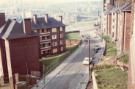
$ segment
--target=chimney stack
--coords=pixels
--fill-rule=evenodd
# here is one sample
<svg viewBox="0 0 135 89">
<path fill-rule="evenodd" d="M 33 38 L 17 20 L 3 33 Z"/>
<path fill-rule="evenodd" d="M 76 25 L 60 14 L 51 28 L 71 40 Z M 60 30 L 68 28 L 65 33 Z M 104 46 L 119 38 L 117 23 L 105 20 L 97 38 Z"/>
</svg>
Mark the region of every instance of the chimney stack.
<svg viewBox="0 0 135 89">
<path fill-rule="evenodd" d="M 36 13 L 33 17 L 33 21 L 36 25 L 37 23 L 37 17 Z"/>
<path fill-rule="evenodd" d="M 5 13 L 0 13 L 0 27 L 2 27 L 5 23 L 6 22 L 5 19 Z"/>
<path fill-rule="evenodd" d="M 25 18 L 23 24 L 23 30 L 25 34 L 31 34 L 31 19 L 29 18 Z"/>
<path fill-rule="evenodd" d="M 59 16 L 60 18 L 60 22 L 64 23 L 63 22 L 63 16 Z"/>
<path fill-rule="evenodd" d="M 45 14 L 45 22 L 48 23 L 48 14 Z"/>
</svg>

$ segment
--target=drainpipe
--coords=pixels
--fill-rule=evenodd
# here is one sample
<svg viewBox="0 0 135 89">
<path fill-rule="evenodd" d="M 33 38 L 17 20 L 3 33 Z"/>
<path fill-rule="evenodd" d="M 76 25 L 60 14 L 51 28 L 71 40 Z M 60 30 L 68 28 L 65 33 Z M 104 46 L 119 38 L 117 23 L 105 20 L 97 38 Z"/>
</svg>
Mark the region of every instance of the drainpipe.
<svg viewBox="0 0 135 89">
<path fill-rule="evenodd" d="M 11 53 L 10 48 L 9 42 L 6 38 L 5 41 L 6 55 L 7 61 L 8 71 L 9 79 L 10 89 L 15 89 L 14 83 L 13 80 L 13 75 L 12 70 L 11 59 L 11 55 L 10 51 Z"/>
</svg>

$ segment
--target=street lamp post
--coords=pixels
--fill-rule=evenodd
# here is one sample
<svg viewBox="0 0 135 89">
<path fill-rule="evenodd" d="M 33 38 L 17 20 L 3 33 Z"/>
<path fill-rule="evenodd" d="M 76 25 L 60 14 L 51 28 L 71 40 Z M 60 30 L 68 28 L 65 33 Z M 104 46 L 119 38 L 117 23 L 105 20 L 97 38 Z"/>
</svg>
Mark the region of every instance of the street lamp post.
<svg viewBox="0 0 135 89">
<path fill-rule="evenodd" d="M 91 65 L 91 57 L 90 53 L 91 55 L 90 48 L 90 37 L 88 38 L 89 50 L 89 81 L 90 81 L 92 77 L 91 72 L 92 74 Z"/>
<path fill-rule="evenodd" d="M 89 45 L 89 81 L 91 78 L 90 74 L 91 76 L 90 71 L 90 60 L 91 62 L 90 57 L 90 39 L 88 39 Z"/>
</svg>

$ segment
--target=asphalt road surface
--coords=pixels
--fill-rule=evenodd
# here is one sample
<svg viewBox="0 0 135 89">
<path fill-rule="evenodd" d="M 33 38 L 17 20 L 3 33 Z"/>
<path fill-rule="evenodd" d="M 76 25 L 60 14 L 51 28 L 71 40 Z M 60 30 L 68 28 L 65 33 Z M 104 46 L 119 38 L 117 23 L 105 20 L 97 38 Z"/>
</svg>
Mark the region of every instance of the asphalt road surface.
<svg viewBox="0 0 135 89">
<path fill-rule="evenodd" d="M 39 81 L 41 82 L 38 82 L 37 86 L 36 86 L 31 89 L 85 89 L 88 81 L 89 79 L 89 71 L 88 66 L 82 64 L 82 62 L 84 59 L 84 58 L 89 56 L 88 49 L 89 51 L 89 47 L 88 42 L 83 42 L 81 46 L 78 48 L 76 52 L 75 52 L 69 57 L 59 66 L 53 71 L 45 77 L 46 78 Z M 90 47 L 90 56 L 93 57 L 94 53 L 95 53 L 93 49 L 94 49 L 94 46 L 95 42 L 96 42 L 97 45 L 98 41 L 92 41 L 91 40 Z"/>
<path fill-rule="evenodd" d="M 31 89 L 83 89 L 83 87 L 85 87 L 89 78 L 88 73 L 89 75 L 88 66 L 83 65 L 82 62 L 85 57 L 88 57 L 88 43 L 83 43 L 75 53 L 74 53 L 68 58 L 57 68 L 48 75 L 46 76 L 45 81 L 47 83 L 43 84 L 44 80 L 41 80 L 41 82 L 39 82 L 37 88 L 36 86 Z M 93 49 L 91 49 L 91 57 L 93 54 Z"/>
</svg>

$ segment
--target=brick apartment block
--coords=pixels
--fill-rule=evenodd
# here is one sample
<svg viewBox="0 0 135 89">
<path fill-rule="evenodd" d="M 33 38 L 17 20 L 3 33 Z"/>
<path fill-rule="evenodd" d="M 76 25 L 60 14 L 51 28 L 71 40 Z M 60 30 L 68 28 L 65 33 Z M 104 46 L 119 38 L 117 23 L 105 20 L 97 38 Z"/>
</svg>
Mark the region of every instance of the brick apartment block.
<svg viewBox="0 0 135 89">
<path fill-rule="evenodd" d="M 2 80 L 14 79 L 15 72 L 16 73 L 20 73 L 18 74 L 23 75 L 30 74 L 30 75 L 34 72 L 36 72 L 40 74 L 41 70 L 41 66 L 39 60 L 39 54 L 39 35 L 31 30 L 31 19 L 27 18 L 28 19 L 24 19 L 24 25 L 23 22 L 19 23 L 15 20 L 11 20 L 5 21 L 5 19 L 0 19 L 0 24 L 1 22 L 0 29 L 0 67 L 1 69 L 0 74 L 1 80 L 4 79 Z M 5 14 L 1 13 L 0 14 L 0 18 L 6 17 L 5 16 Z"/>
<path fill-rule="evenodd" d="M 117 43 L 119 50 L 120 53 L 125 52 L 127 52 L 128 54 L 130 46 L 131 31 L 131 3 L 127 3 L 123 5 L 118 13 L 118 38 Z"/>
<path fill-rule="evenodd" d="M 125 3 L 124 5 L 120 6 L 113 6 L 112 8 L 105 11 L 104 10 L 105 15 L 104 13 L 104 19 L 106 15 L 107 21 L 106 19 L 106 24 L 107 22 L 106 26 L 103 27 L 106 27 L 106 31 L 103 31 L 107 33 L 107 35 L 111 37 L 112 39 L 112 41 L 116 42 L 118 54 L 122 54 L 120 53 L 124 52 L 128 53 L 129 51 L 130 46 L 131 30 L 131 3 Z"/>
<path fill-rule="evenodd" d="M 66 48 L 65 37 L 65 25 L 63 23 L 63 17 L 61 16 L 59 17 L 59 21 L 53 18 L 48 16 L 48 14 L 46 14 L 42 17 L 39 17 L 36 15 L 33 16 L 32 23 L 32 30 L 40 35 L 40 52 L 41 56 L 45 56 L 59 53 L 64 52 Z"/>
<path fill-rule="evenodd" d="M 33 18 L 26 18 L 21 22 L 20 23 L 15 20 L 10 20 L 5 21 L 5 15 L 4 13 L 0 13 L 0 70 L 1 68 L 0 77 L 0 83 L 4 83 L 3 80 L 9 80 L 9 83 L 12 79 L 14 84 L 15 82 L 15 74 L 17 73 L 21 75 L 27 75 L 27 74 L 31 75 L 36 73 L 40 75 L 38 76 L 41 76 L 42 68 L 42 66 L 39 61 L 40 57 L 54 54 L 64 52 L 66 48 L 65 39 L 65 26 L 63 23 L 63 18 L 62 16 L 58 17 L 61 19 L 59 21 L 53 18 L 48 16 L 48 14 L 46 14 L 42 17 L 37 17 L 37 15 L 34 15 Z"/>
</svg>

